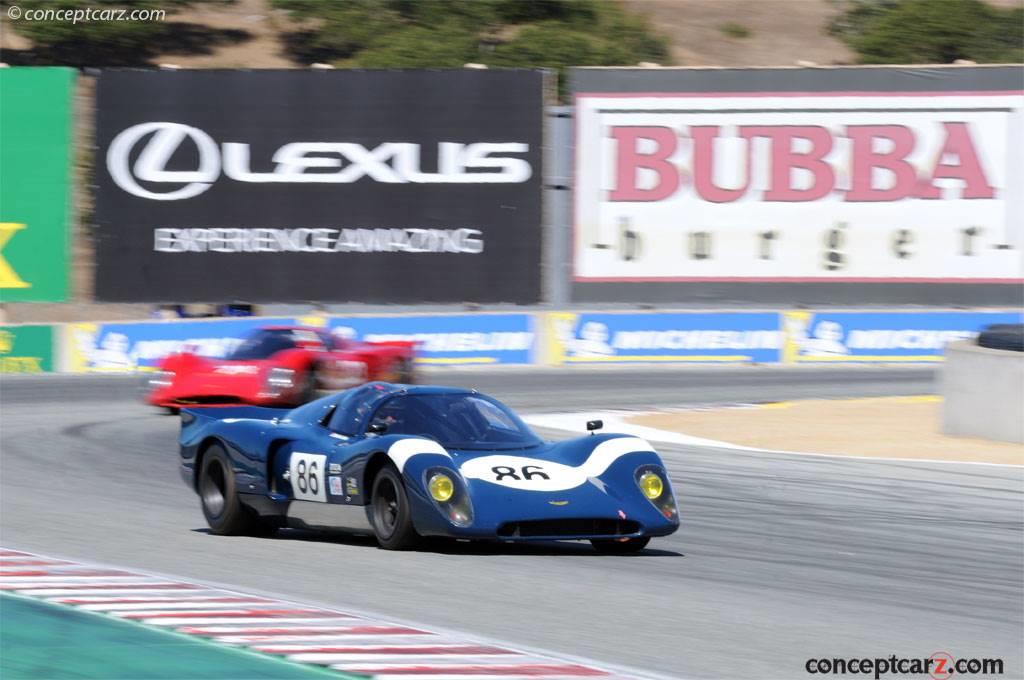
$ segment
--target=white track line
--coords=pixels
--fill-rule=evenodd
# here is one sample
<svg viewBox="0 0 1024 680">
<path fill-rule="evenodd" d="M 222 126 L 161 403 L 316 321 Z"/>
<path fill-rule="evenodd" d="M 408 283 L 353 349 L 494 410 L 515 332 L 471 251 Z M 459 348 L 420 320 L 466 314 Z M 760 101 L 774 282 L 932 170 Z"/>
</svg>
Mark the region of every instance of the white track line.
<svg viewBox="0 0 1024 680">
<path fill-rule="evenodd" d="M 298 618 L 302 620 L 319 620 L 338 617 L 337 615 L 323 610 L 284 608 L 280 607 L 260 607 L 220 609 L 193 605 L 192 608 L 175 611 L 168 611 L 164 609 L 145 609 L 119 613 L 114 614 L 124 618 L 151 620 L 152 619 L 190 619 L 207 620 L 211 619 L 220 620 L 227 619 L 236 620 L 240 618 L 251 620 L 263 617 L 272 620 L 284 617 Z"/>
<path fill-rule="evenodd" d="M 448 652 L 440 650 L 418 654 L 410 654 L 385 647 L 383 652 L 373 652 L 371 646 L 367 646 L 367 652 L 350 651 L 346 652 L 311 652 L 287 654 L 287 659 L 300 663 L 308 663 L 338 667 L 346 665 L 374 663 L 400 663 L 406 665 L 429 665 L 433 667 L 440 667 L 445 664 L 456 665 L 526 665 L 543 664 L 546 660 L 537 658 L 525 658 L 515 652 L 452 651 Z"/>
<path fill-rule="evenodd" d="M 351 622 L 352 618 L 344 614 L 334 617 L 306 618 L 296 618 L 254 617 L 250 618 L 236 617 L 229 618 L 221 617 L 163 617 L 153 616 L 146 618 L 131 617 L 131 620 L 137 620 L 149 625 L 177 627 L 195 627 L 242 620 L 252 623 L 259 623 L 271 625 L 294 623 L 303 624 L 336 622 L 337 623 Z"/>
<path fill-rule="evenodd" d="M 513 651 L 493 646 L 468 644 L 456 641 L 421 640 L 410 642 L 399 642 L 389 641 L 383 644 L 378 640 L 362 642 L 346 640 L 338 643 L 331 643 L 320 641 L 316 642 L 281 644 L 259 644 L 251 646 L 254 650 L 278 654 L 373 654 L 378 655 L 382 654 L 421 655 L 437 654 L 456 655 L 476 654 L 488 656 L 516 654 Z"/>
<path fill-rule="evenodd" d="M 92 577 L 85 575 L 78 575 L 73 578 L 52 576 L 19 576 L 15 577 L 9 576 L 0 576 L 0 587 L 5 587 L 9 589 L 29 586 L 42 587 L 54 587 L 99 586 L 129 585 L 134 586 L 148 586 L 162 582 L 155 580 L 141 579 L 136 576 L 101 576 Z"/>
<path fill-rule="evenodd" d="M 134 602 L 130 601 L 94 603 L 77 601 L 72 598 L 63 598 L 59 600 L 53 600 L 64 604 L 73 604 L 84 610 L 93 611 L 103 611 L 111 613 L 140 611 L 145 609 L 152 610 L 170 611 L 195 608 L 197 604 L 214 611 L 236 608 L 240 605 L 268 604 L 267 600 L 255 598 L 223 597 L 218 597 L 190 599 L 184 602 L 178 601 L 155 601 Z"/>
<path fill-rule="evenodd" d="M 157 583 L 148 585 L 112 588 L 108 587 L 80 587 L 7 588 L 0 586 L 0 590 L 12 590 L 17 593 L 33 597 L 45 597 L 85 595 L 103 595 L 115 597 L 119 595 L 130 598 L 148 595 L 162 595 L 170 593 L 181 593 L 183 597 L 195 592 L 203 592 L 210 593 L 215 591 L 204 590 L 197 586 L 171 583 Z"/>
<path fill-rule="evenodd" d="M 422 644 L 438 642 L 451 642 L 447 638 L 431 633 L 404 633 L 398 627 L 395 633 L 381 632 L 376 633 L 352 634 L 263 635 L 229 635 L 215 636 L 210 638 L 225 644 L 242 644 L 255 648 L 264 645 L 279 645 L 292 644 L 306 646 L 311 645 L 335 645 L 339 646 L 359 644 L 389 645 L 406 644 Z"/>
<path fill-rule="evenodd" d="M 236 622 L 237 625 L 205 625 L 194 627 L 183 628 L 182 632 L 199 635 L 245 635 L 265 638 L 280 635 L 302 635 L 387 634 L 392 631 L 398 634 L 434 634 L 408 627 L 369 622 L 353 616 L 337 619 L 345 623 L 338 625 L 323 625 L 323 621 L 317 620 L 313 623 L 305 622 L 291 622 L 284 620 L 271 620 L 270 624 L 252 626 L 253 621 Z"/>
<path fill-rule="evenodd" d="M 519 665 L 488 665 L 464 662 L 460 663 L 417 664 L 381 664 L 349 663 L 335 664 L 330 667 L 352 673 L 370 675 L 377 678 L 395 675 L 406 677 L 413 676 L 419 679 L 425 674 L 436 670 L 435 677 L 482 678 L 507 677 L 600 677 L 606 675 L 599 671 L 584 666 L 572 665 L 531 664 Z"/>
<path fill-rule="evenodd" d="M 226 596 L 213 591 L 194 591 L 202 594 L 197 595 L 190 591 L 184 595 L 184 600 L 180 597 L 163 594 L 159 595 L 135 596 L 86 595 L 74 597 L 54 598 L 55 602 L 82 606 L 89 605 L 128 605 L 143 606 L 150 604 L 157 607 L 165 603 L 169 603 L 179 606 L 194 606 L 198 603 L 235 603 L 235 607 L 241 603 L 266 603 L 271 601 L 264 598 L 259 598 L 240 596 Z"/>
</svg>

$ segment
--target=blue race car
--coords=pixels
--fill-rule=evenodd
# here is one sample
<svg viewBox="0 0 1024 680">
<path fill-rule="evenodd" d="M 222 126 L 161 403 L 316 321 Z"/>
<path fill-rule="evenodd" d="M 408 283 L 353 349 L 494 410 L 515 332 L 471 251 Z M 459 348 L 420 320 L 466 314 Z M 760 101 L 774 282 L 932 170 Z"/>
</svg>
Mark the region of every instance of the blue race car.
<svg viewBox="0 0 1024 680">
<path fill-rule="evenodd" d="M 183 408 L 180 447 L 183 480 L 198 493 L 206 520 L 214 534 L 262 534 L 284 526 L 374 534 L 383 549 L 411 548 L 421 536 L 508 541 L 586 539 L 602 552 L 627 553 L 644 549 L 651 537 L 671 534 L 680 527 L 677 506 L 664 464 L 648 442 L 631 436 L 594 433 L 601 421 L 587 422 L 591 435 L 556 443 L 542 441 L 511 410 L 493 398 L 471 390 L 374 382 L 308 403 L 294 410 L 253 407 Z"/>
</svg>

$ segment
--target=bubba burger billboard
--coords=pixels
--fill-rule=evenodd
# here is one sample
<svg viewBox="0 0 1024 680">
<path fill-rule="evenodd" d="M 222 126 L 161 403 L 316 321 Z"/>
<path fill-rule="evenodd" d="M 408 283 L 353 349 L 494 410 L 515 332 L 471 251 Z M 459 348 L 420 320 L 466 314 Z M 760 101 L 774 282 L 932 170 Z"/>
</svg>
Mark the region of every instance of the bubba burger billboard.
<svg viewBox="0 0 1024 680">
<path fill-rule="evenodd" d="M 106 301 L 248 302 L 333 301 L 384 302 L 536 302 L 540 295 L 541 149 L 543 73 L 535 71 L 107 71 L 99 77 L 97 111 L 96 296 Z"/>
<path fill-rule="evenodd" d="M 615 93 L 577 93 L 575 276 L 577 281 L 886 281 L 1009 282 L 1022 280 L 1024 160 L 1024 97 L 1020 91 L 882 92 Z"/>
</svg>

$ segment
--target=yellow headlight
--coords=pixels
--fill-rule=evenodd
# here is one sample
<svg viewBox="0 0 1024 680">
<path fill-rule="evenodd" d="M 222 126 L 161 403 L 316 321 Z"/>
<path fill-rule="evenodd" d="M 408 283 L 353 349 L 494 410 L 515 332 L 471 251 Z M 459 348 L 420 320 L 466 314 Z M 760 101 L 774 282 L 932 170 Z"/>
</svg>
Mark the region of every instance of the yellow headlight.
<svg viewBox="0 0 1024 680">
<path fill-rule="evenodd" d="M 664 490 L 664 484 L 662 480 L 657 474 L 651 472 L 647 472 L 640 476 L 638 483 L 641 490 L 646 497 L 652 500 L 656 499 L 661 496 Z"/>
<path fill-rule="evenodd" d="M 446 475 L 441 473 L 436 473 L 428 480 L 428 489 L 433 499 L 439 502 L 445 502 L 451 499 L 455 490 L 453 481 Z"/>
</svg>

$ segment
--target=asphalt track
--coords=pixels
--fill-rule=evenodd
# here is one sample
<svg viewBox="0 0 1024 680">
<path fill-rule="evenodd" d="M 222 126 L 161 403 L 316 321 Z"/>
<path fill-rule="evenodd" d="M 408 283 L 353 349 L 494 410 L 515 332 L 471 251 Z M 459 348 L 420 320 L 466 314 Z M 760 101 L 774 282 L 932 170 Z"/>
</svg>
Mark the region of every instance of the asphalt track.
<svg viewBox="0 0 1024 680">
<path fill-rule="evenodd" d="M 810 657 L 926 657 L 940 650 L 958 657 L 999 657 L 1005 661 L 1005 678 L 1024 678 L 1024 469 L 998 466 L 873 461 L 761 454 L 660 445 L 681 502 L 683 528 L 636 557 L 599 557 L 586 545 L 518 546 L 462 544 L 412 554 L 377 550 L 370 541 L 287 531 L 272 539 L 214 537 L 206 533 L 196 497 L 178 479 L 175 455 L 176 418 L 156 414 L 136 401 L 133 382 L 119 377 L 4 377 L 0 387 L 0 540 L 7 547 L 227 584 L 308 602 L 356 609 L 681 678 L 809 678 L 803 666 Z M 432 374 L 431 381 L 479 387 L 523 411 L 625 408 L 717 402 L 930 393 L 933 376 L 929 369 L 670 369 L 522 372 L 451 371 Z"/>
</svg>

